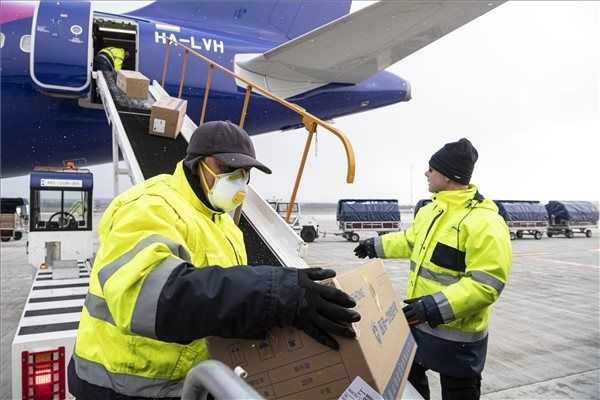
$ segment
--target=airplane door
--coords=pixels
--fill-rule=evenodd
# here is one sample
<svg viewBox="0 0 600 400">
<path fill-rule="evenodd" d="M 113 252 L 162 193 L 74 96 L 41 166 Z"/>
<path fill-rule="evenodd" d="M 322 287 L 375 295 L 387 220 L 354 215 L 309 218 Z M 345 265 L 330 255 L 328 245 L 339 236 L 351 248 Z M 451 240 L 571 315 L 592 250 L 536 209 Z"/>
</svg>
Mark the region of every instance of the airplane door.
<svg viewBox="0 0 600 400">
<path fill-rule="evenodd" d="M 91 34 L 92 18 L 91 2 L 87 1 L 40 1 L 35 10 L 32 27 L 30 67 L 30 75 L 34 82 L 43 89 L 50 89 L 59 91 L 78 92 L 85 90 L 90 85 L 92 58 Z"/>
</svg>

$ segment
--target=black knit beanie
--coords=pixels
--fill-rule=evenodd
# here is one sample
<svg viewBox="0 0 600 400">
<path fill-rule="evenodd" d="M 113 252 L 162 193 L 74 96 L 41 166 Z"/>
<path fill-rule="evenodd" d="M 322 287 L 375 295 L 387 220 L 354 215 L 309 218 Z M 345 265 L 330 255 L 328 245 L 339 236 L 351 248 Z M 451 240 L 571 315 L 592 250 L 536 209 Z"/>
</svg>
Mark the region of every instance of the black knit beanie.
<svg viewBox="0 0 600 400">
<path fill-rule="evenodd" d="M 448 178 L 465 185 L 469 184 L 474 169 L 474 165 L 478 158 L 478 152 L 467 138 L 462 138 L 458 141 L 445 144 L 440 150 L 433 154 L 429 162 L 430 167 L 438 171 Z"/>
</svg>

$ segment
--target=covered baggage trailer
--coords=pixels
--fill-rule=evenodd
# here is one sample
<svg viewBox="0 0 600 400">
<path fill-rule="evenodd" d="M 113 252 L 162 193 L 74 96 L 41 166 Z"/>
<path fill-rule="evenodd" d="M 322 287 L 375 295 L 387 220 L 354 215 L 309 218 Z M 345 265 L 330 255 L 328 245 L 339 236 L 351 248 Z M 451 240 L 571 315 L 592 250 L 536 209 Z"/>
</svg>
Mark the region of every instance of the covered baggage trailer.
<svg viewBox="0 0 600 400">
<path fill-rule="evenodd" d="M 504 218 L 509 228 L 511 240 L 520 239 L 527 235 L 532 235 L 535 239 L 540 240 L 547 231 L 548 227 L 548 216 L 545 206 L 538 201 L 500 200 L 494 200 L 498 207 L 500 215 Z"/>
<path fill-rule="evenodd" d="M 20 240 L 26 230 L 28 219 L 27 201 L 22 198 L 0 198 L 0 236 L 2 241 L 9 241 L 11 238 L 15 240 Z"/>
<path fill-rule="evenodd" d="M 592 229 L 598 229 L 599 212 L 596 206 L 592 202 L 586 201 L 551 201 L 545 206 L 549 217 L 549 221 L 548 236 L 551 237 L 555 235 L 564 235 L 568 238 L 573 238 L 576 233 L 581 233 L 588 237 L 592 237 Z"/>
<path fill-rule="evenodd" d="M 336 216 L 339 229 L 343 232 L 339 234 L 349 241 L 356 242 L 360 240 L 360 232 L 374 231 L 379 235 L 400 230 L 400 212 L 398 201 L 394 199 L 343 199 L 338 201 Z"/>
</svg>

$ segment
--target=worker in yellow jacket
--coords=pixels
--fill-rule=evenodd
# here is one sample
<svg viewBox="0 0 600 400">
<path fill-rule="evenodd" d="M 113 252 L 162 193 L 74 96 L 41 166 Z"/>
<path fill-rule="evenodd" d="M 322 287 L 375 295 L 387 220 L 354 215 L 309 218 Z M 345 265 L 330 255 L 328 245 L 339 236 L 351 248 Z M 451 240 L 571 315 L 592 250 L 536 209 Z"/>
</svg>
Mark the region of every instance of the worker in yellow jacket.
<svg viewBox="0 0 600 400">
<path fill-rule="evenodd" d="M 72 359 L 69 365 L 69 390 L 77 399 L 177 398 L 181 395 L 183 380 L 193 366 L 209 357 L 205 336 L 219 336 L 229 338 L 264 338 L 270 329 L 276 326 L 295 326 L 326 346 L 337 349 L 338 344 L 331 334 L 354 338 L 351 323 L 361 318 L 353 309 L 355 302 L 343 291 L 314 282 L 335 276 L 334 271 L 317 268 L 299 269 L 265 265 L 248 266 L 243 235 L 228 213 L 243 203 L 252 167 L 270 174 L 267 167 L 255 159 L 255 151 L 247 132 L 230 122 L 217 121 L 201 125 L 194 133 L 188 146 L 186 158 L 178 164 L 172 175 L 159 175 L 131 188 L 114 199 L 102 217 L 99 227 L 100 246 L 91 272 L 89 289 L 82 312 Z"/>
<path fill-rule="evenodd" d="M 113 71 L 118 72 L 122 67 L 124 61 L 128 54 L 123 48 L 113 47 L 105 47 L 98 52 L 94 59 L 94 69 L 102 71 Z"/>
<path fill-rule="evenodd" d="M 426 371 L 430 369 L 440 373 L 443 399 L 478 399 L 480 395 L 481 374 L 486 360 L 488 328 L 492 305 L 502 293 L 511 271 L 512 253 L 508 229 L 493 201 L 483 198 L 476 186 L 469 183 L 479 153 L 466 138 L 456 142 L 448 143 L 431 157 L 426 175 L 433 201 L 419 210 L 412 225 L 404 231 L 392 233 L 362 241 L 355 250 L 357 257 L 402 258 L 410 259 L 406 306 L 403 310 L 418 345 L 417 353 L 408 379 L 427 400 L 430 395 Z"/>
</svg>

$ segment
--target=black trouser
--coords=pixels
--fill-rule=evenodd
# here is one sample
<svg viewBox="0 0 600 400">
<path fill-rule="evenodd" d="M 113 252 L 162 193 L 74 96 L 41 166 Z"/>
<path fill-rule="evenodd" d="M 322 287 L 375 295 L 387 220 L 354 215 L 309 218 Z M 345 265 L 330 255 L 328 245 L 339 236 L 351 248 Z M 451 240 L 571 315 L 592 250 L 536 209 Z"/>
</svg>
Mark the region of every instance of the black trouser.
<svg viewBox="0 0 600 400">
<path fill-rule="evenodd" d="M 440 374 L 442 397 L 443 400 L 478 400 L 480 396 L 481 377 L 462 378 L 458 378 L 442 374 Z M 427 369 L 417 363 L 413 363 L 408 379 L 415 388 L 426 400 L 430 400 L 430 390 L 426 373 Z"/>
</svg>

